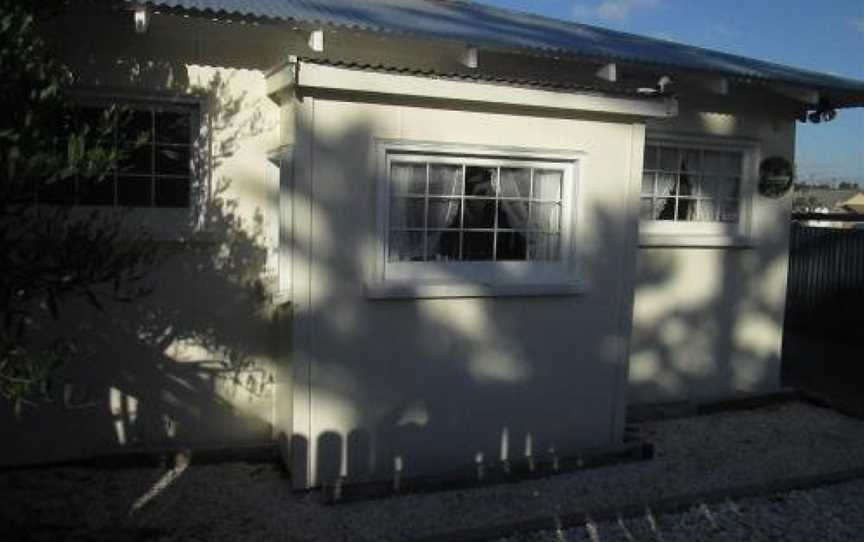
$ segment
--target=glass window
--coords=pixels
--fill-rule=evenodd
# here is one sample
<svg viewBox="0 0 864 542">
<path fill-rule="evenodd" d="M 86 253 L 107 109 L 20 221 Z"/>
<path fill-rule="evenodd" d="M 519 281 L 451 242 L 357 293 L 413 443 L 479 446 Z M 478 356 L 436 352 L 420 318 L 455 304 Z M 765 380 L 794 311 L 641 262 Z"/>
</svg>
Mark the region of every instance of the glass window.
<svg viewBox="0 0 864 542">
<path fill-rule="evenodd" d="M 647 144 L 645 150 L 644 169 L 641 192 L 640 216 L 643 220 L 693 222 L 738 223 L 741 196 L 740 189 L 743 170 L 743 153 L 739 151 L 715 150 L 696 147 L 681 147 L 664 144 Z"/>
<path fill-rule="evenodd" d="M 514 166 L 510 160 L 498 166 L 486 159 L 482 163 L 455 157 L 445 157 L 439 162 L 434 159 L 422 160 L 418 157 L 410 162 L 394 160 L 389 164 L 390 206 L 387 258 L 389 262 L 526 261 L 558 261 L 561 257 L 562 219 L 562 202 L 565 171 L 554 167 Z"/>
<path fill-rule="evenodd" d="M 112 135 L 121 150 L 122 158 L 114 170 L 103 180 L 71 178 L 56 182 L 40 191 L 38 197 L 39 203 L 69 205 L 183 208 L 190 206 L 193 168 L 193 143 L 196 137 L 194 123 L 195 115 L 192 106 L 122 105 L 123 112 Z M 83 124 L 95 125 L 103 115 L 105 106 L 81 106 L 76 112 L 75 123 L 79 126 Z"/>
</svg>

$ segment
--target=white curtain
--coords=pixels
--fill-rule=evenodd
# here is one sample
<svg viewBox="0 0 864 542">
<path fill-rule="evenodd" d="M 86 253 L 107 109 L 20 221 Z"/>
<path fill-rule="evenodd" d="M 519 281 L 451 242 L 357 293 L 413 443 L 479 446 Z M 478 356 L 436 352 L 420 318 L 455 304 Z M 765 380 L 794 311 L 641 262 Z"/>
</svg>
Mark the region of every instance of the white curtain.
<svg viewBox="0 0 864 542">
<path fill-rule="evenodd" d="M 452 198 L 447 200 L 430 200 L 428 211 L 428 223 L 430 227 L 454 228 L 457 224 L 456 220 L 460 202 L 459 198 L 462 194 L 462 166 L 430 166 L 430 192 L 434 188 L 435 194 Z M 440 254 L 442 231 L 429 231 L 428 248 L 429 259 L 438 260 L 444 255 Z M 432 201 L 436 202 L 433 206 Z"/>
<path fill-rule="evenodd" d="M 409 228 L 422 228 L 424 224 L 424 202 L 422 198 L 407 198 L 391 197 L 389 253 L 391 261 L 416 261 L 424 259 L 424 236 L 422 232 L 411 232 L 403 231 Z M 409 187 L 416 186 L 419 181 L 418 176 L 422 170 L 410 164 L 392 164 L 390 178 L 390 186 L 394 194 L 406 193 Z"/>
<path fill-rule="evenodd" d="M 538 231 L 531 234 L 529 241 L 529 258 L 533 260 L 558 260 L 560 251 L 560 206 L 563 177 L 563 172 L 559 170 L 534 170 L 533 199 L 538 200 L 543 200 L 547 203 L 532 203 L 531 222 L 531 228 Z"/>
<path fill-rule="evenodd" d="M 666 204 L 669 203 L 675 204 L 672 200 L 665 199 L 672 195 L 675 190 L 677 181 L 677 175 L 669 173 L 659 173 L 657 176 L 656 199 L 654 200 L 653 217 L 656 220 L 660 219 Z"/>
<path fill-rule="evenodd" d="M 518 169 L 501 169 L 500 176 L 500 196 L 504 198 L 521 198 L 517 200 L 502 200 L 500 204 L 506 215 L 511 228 L 524 230 L 528 228 L 529 213 L 528 200 L 530 193 L 530 170 Z"/>
</svg>

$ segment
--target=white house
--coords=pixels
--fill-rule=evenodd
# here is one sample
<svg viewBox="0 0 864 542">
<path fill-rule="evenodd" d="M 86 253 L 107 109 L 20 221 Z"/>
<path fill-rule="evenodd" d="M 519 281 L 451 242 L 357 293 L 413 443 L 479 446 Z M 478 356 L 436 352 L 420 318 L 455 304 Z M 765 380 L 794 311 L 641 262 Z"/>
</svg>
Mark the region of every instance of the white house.
<svg viewBox="0 0 864 542">
<path fill-rule="evenodd" d="M 439 0 L 272 0 L 158 0 L 139 3 L 107 1 L 77 4 L 44 21 L 61 55 L 77 74 L 82 111 L 116 99 L 129 105 L 152 136 L 146 151 L 101 191 L 71 196 L 79 206 L 134 207 L 130 220 L 147 225 L 179 253 L 155 274 L 156 292 L 139 305 L 69 318 L 65 325 L 93 338 L 94 360 L 69 371 L 56 404 L 25 413 L 23 422 L 1 415 L 14 441 L 0 452 L 4 465 L 57 460 L 128 449 L 279 442 L 290 457 L 296 487 L 388 477 L 398 462 L 408 475 L 439 472 L 471 464 L 613 446 L 622 440 L 628 403 L 700 401 L 778 389 L 791 197 L 767 198 L 758 191 L 760 163 L 770 156 L 794 162 L 795 120 L 864 104 L 864 83 L 643 37 L 472 4 Z"/>
</svg>

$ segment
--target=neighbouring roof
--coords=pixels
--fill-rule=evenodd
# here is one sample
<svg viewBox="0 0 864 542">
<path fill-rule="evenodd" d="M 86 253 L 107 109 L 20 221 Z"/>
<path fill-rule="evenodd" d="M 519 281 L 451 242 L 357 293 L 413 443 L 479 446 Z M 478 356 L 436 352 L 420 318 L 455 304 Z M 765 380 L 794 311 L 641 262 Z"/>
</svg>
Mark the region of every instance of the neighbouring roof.
<svg viewBox="0 0 864 542">
<path fill-rule="evenodd" d="M 859 192 L 851 198 L 843 202 L 841 205 L 855 212 L 860 213 L 864 212 L 864 193 Z"/>
<path fill-rule="evenodd" d="M 594 59 L 673 67 L 739 79 L 786 83 L 830 92 L 839 106 L 864 106 L 864 82 L 633 34 L 458 0 L 145 0 L 153 6 L 224 17 L 249 17 L 281 21 L 328 25 L 431 39 L 463 42 L 473 46 L 556 55 L 569 55 Z"/>
<path fill-rule="evenodd" d="M 811 198 L 815 205 L 822 206 L 832 210 L 841 207 L 849 201 L 861 194 L 859 190 L 835 189 L 827 189 L 821 188 L 817 189 L 803 188 L 795 191 L 795 197 Z"/>
</svg>

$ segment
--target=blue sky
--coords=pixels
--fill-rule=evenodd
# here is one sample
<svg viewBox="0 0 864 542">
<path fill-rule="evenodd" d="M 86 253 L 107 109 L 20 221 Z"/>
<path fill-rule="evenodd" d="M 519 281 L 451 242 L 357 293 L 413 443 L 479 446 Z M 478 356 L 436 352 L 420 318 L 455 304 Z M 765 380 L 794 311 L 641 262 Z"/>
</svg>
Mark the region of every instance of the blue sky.
<svg viewBox="0 0 864 542">
<path fill-rule="evenodd" d="M 479 0 L 483 3 L 652 36 L 852 78 L 864 80 L 864 0 L 655 0 Z M 797 162 L 802 180 L 825 178 L 853 179 L 864 184 L 864 108 L 841 111 L 836 120 L 828 124 L 798 124 Z"/>
</svg>

